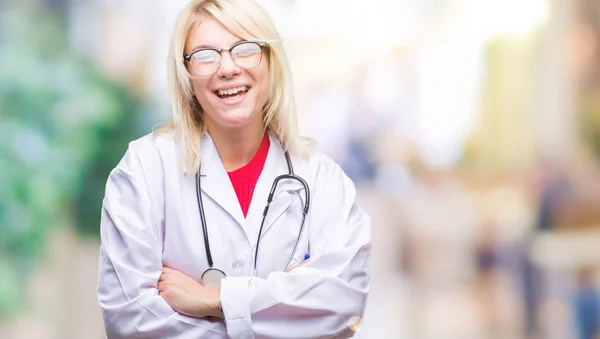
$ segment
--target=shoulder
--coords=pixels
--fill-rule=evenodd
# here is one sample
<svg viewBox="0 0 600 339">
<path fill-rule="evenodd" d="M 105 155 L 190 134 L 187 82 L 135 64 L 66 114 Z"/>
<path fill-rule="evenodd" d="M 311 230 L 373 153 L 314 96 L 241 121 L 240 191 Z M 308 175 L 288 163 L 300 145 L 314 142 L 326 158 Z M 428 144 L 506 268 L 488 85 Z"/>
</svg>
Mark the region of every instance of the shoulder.
<svg viewBox="0 0 600 339">
<path fill-rule="evenodd" d="M 319 150 L 313 150 L 309 155 L 303 158 L 304 164 L 315 171 L 319 172 L 342 171 L 341 167 L 330 157 L 321 151 Z"/>
<path fill-rule="evenodd" d="M 129 142 L 127 150 L 116 168 L 132 174 L 139 174 L 145 177 L 153 175 L 161 175 L 164 164 L 174 164 L 178 162 L 177 159 L 176 144 L 174 134 L 171 130 L 164 132 L 157 132 L 149 133 L 139 138 Z"/>
<path fill-rule="evenodd" d="M 352 181 L 346 174 L 342 167 L 330 157 L 318 149 L 315 149 L 308 155 L 304 157 L 297 156 L 295 160 L 299 165 L 298 173 L 313 179 L 311 180 L 316 186 L 344 187 L 348 188 L 354 186 Z"/>
<path fill-rule="evenodd" d="M 179 167 L 178 165 L 175 139 L 172 132 L 162 132 L 160 133 L 150 133 L 143 136 L 130 142 L 126 151 L 119 163 L 111 172 L 107 182 L 106 193 L 107 197 L 112 193 L 118 192 L 120 194 L 134 190 L 136 197 L 147 196 L 157 208 L 156 210 L 160 210 L 159 206 L 164 202 L 164 193 L 163 189 L 166 177 L 176 172 Z"/>
<path fill-rule="evenodd" d="M 174 134 L 171 130 L 165 132 L 152 132 L 130 142 L 126 154 L 136 158 L 144 164 L 158 161 L 162 158 L 176 155 L 176 144 Z"/>
<path fill-rule="evenodd" d="M 165 155 L 174 153 L 176 146 L 174 134 L 172 131 L 167 131 L 163 132 L 152 132 L 130 142 L 127 150 L 142 159 L 155 157 L 159 155 Z"/>
</svg>

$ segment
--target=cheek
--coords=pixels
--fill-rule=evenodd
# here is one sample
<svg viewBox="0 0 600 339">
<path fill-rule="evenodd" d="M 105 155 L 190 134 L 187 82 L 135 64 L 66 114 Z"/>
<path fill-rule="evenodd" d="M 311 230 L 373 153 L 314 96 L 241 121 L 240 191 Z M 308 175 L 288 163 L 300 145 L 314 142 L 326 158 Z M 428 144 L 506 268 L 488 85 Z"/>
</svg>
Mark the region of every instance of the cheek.
<svg viewBox="0 0 600 339">
<path fill-rule="evenodd" d="M 196 97 L 200 103 L 201 105 L 205 105 L 209 102 L 206 101 L 210 98 L 211 93 L 206 89 L 208 88 L 206 82 L 202 81 L 194 80 L 192 82 L 192 87 L 193 93 Z"/>
<path fill-rule="evenodd" d="M 270 80 L 269 72 L 265 70 L 265 72 L 261 72 L 261 73 L 257 78 L 260 84 L 260 89 L 259 100 L 262 101 L 262 104 L 265 104 L 270 94 L 269 92 L 270 88 L 270 84 L 271 78 Z"/>
<path fill-rule="evenodd" d="M 201 95 L 205 95 L 205 91 L 204 90 L 206 87 L 206 85 L 202 83 L 203 82 L 197 80 L 193 80 L 192 83 L 192 87 L 194 94 L 198 96 Z"/>
</svg>

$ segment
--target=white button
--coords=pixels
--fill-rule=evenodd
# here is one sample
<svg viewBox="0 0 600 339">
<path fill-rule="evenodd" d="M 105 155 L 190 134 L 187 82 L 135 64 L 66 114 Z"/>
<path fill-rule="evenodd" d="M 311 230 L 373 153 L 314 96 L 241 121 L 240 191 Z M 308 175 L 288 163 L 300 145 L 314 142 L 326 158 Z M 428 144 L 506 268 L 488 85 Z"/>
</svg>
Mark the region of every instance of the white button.
<svg viewBox="0 0 600 339">
<path fill-rule="evenodd" d="M 237 260 L 232 262 L 231 267 L 233 269 L 243 269 L 244 267 L 244 261 L 240 260 Z"/>
</svg>

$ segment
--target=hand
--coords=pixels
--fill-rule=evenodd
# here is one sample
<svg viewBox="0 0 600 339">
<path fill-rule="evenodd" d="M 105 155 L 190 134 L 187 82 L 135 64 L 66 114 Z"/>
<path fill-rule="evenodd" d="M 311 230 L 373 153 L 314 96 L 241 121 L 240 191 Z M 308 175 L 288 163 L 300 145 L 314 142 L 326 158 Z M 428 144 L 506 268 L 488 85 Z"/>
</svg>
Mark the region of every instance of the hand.
<svg viewBox="0 0 600 339">
<path fill-rule="evenodd" d="M 180 313 L 191 317 L 200 318 L 208 316 L 222 317 L 220 307 L 220 290 L 218 289 L 205 287 L 198 282 L 181 272 L 167 267 L 163 267 L 162 273 L 159 279 L 158 284 L 159 295 L 175 310 Z"/>
</svg>

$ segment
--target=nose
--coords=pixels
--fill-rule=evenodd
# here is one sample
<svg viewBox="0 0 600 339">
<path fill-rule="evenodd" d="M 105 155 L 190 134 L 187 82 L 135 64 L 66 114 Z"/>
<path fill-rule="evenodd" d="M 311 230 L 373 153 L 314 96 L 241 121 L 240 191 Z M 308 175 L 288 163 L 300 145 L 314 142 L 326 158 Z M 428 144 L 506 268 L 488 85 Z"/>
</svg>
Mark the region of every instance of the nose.
<svg viewBox="0 0 600 339">
<path fill-rule="evenodd" d="M 240 74 L 241 70 L 234 62 L 231 53 L 224 50 L 221 54 L 221 63 L 219 69 L 217 73 L 218 76 L 224 78 L 230 78 L 233 76 Z"/>
</svg>

